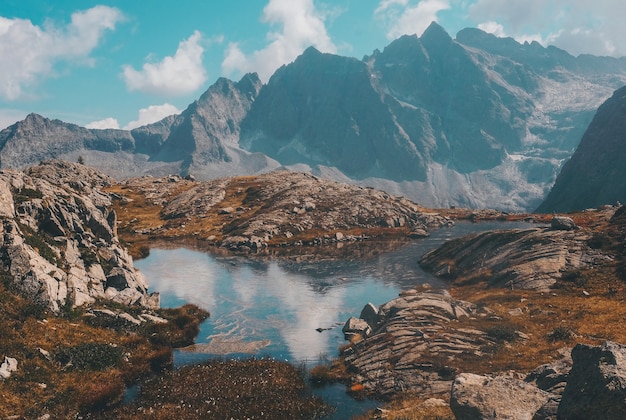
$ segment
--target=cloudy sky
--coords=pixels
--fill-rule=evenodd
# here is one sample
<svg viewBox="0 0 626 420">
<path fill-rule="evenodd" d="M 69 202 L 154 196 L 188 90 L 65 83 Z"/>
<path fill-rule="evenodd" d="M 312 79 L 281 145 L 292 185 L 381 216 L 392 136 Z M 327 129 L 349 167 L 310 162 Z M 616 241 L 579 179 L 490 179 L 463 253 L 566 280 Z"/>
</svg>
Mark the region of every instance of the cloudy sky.
<svg viewBox="0 0 626 420">
<path fill-rule="evenodd" d="M 237 80 L 245 73 L 255 71 L 266 82 L 277 67 L 292 61 L 310 44 L 322 51 L 360 58 L 386 46 L 389 42 L 403 34 L 421 34 L 431 21 L 437 21 L 453 36 L 464 27 L 477 27 L 497 35 L 559 46 L 575 55 L 583 53 L 614 56 L 626 56 L 626 27 L 621 20 L 626 14 L 626 3 L 622 0 L 595 0 L 592 7 L 588 0 L 213 0 L 182 0 L 178 2 L 163 0 L 66 0 L 59 2 L 44 0 L 0 0 L 0 130 L 31 112 L 95 128 L 131 128 L 158 120 L 167 115 L 180 112 L 221 76 Z"/>
</svg>

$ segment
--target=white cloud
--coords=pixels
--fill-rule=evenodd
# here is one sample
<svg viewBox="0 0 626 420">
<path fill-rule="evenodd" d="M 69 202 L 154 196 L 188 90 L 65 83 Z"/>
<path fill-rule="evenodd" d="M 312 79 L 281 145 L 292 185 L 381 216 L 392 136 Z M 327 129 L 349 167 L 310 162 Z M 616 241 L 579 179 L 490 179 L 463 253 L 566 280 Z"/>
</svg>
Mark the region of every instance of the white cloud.
<svg viewBox="0 0 626 420">
<path fill-rule="evenodd" d="M 292 61 L 308 47 L 313 46 L 324 52 L 336 53 L 337 49 L 328 35 L 325 25 L 325 16 L 316 9 L 313 0 L 270 0 L 263 10 L 262 22 L 267 23 L 273 27 L 278 26 L 279 30 L 268 32 L 266 36 L 269 44 L 264 48 L 247 55 L 242 51 L 237 43 L 230 43 L 222 63 L 222 70 L 224 74 L 229 75 L 235 72 L 257 72 L 262 80 L 267 80 L 278 67 Z"/>
<path fill-rule="evenodd" d="M 375 11 L 375 16 L 383 20 L 388 28 L 386 35 L 388 39 L 395 39 L 406 34 L 414 34 L 421 35 L 426 28 L 434 21 L 438 21 L 438 13 L 444 10 L 450 9 L 450 0 L 423 0 L 419 1 L 415 4 L 410 4 L 408 0 L 382 0 Z"/>
<path fill-rule="evenodd" d="M 544 0 L 529 0 L 522 2 L 515 0 L 478 0 L 468 8 L 469 18 L 476 22 L 497 22 L 507 34 L 521 42 L 535 40 L 562 48 L 574 55 L 585 53 L 599 55 L 626 56 L 626 45 L 623 41 L 626 36 L 626 25 L 615 16 L 626 16 L 626 2 L 614 0 L 595 0 L 591 9 L 588 0 L 555 0 L 548 2 Z"/>
<path fill-rule="evenodd" d="M 102 120 L 92 122 L 86 125 L 85 124 L 85 128 L 92 129 L 119 129 L 119 124 L 117 120 L 117 119 L 109 117 Z"/>
<path fill-rule="evenodd" d="M 167 56 L 157 63 L 145 63 L 141 70 L 136 70 L 130 65 L 123 65 L 123 77 L 129 90 L 133 91 L 137 90 L 146 93 L 170 96 L 189 94 L 201 87 L 207 79 L 207 75 L 202 60 L 204 49 L 201 44 L 202 34 L 196 30 L 188 39 L 181 41 L 174 56 Z"/>
<path fill-rule="evenodd" d="M 115 29 L 116 24 L 124 18 L 118 9 L 105 6 L 98 6 L 72 14 L 70 23 L 61 28 L 48 21 L 44 27 L 34 26 L 30 20 L 18 19 L 8 19 L 0 16 L 0 76 L 0 96 L 10 100 L 18 100 L 26 95 L 25 90 L 43 79 L 54 76 L 54 67 L 57 62 L 64 61 L 90 65 L 94 63 L 89 58 L 89 54 L 99 43 L 105 31 Z"/>
<path fill-rule="evenodd" d="M 181 111 L 174 106 L 168 103 L 165 103 L 161 105 L 152 105 L 147 108 L 139 109 L 139 116 L 137 120 L 129 122 L 124 128 L 126 130 L 131 130 L 138 127 L 156 122 L 170 115 L 179 114 Z"/>
<path fill-rule="evenodd" d="M 489 21 L 484 23 L 478 24 L 478 29 L 480 29 L 485 32 L 490 33 L 498 37 L 505 37 L 509 36 L 505 33 L 504 28 L 501 24 L 498 23 L 493 21 Z"/>
</svg>

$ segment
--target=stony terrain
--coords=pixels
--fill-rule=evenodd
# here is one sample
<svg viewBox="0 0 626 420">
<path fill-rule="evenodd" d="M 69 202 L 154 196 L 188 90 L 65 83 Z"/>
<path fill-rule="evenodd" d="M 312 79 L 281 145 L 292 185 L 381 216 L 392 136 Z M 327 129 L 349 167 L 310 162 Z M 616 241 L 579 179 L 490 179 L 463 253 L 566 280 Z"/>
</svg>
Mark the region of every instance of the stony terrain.
<svg viewBox="0 0 626 420">
<path fill-rule="evenodd" d="M 159 296 L 147 293 L 147 283 L 143 275 L 134 268 L 132 259 L 117 237 L 116 214 L 110 209 L 111 199 L 99 189 L 112 181 L 108 177 L 81 165 L 56 161 L 33 167 L 26 171 L 3 170 L 0 174 L 0 189 L 2 196 L 0 203 L 1 230 L 0 243 L 0 260 L 5 271 L 10 274 L 12 285 L 28 298 L 57 312 L 64 306 L 72 307 L 92 303 L 99 299 L 105 299 L 128 305 L 136 304 L 147 307 L 159 307 Z"/>
<path fill-rule="evenodd" d="M 599 265 L 612 261 L 611 257 L 589 245 L 594 235 L 591 230 L 578 228 L 570 218 L 556 218 L 550 227 L 525 229 L 489 231 L 451 241 L 422 257 L 419 263 L 425 268 L 440 276 L 460 284 L 485 280 L 490 286 L 547 291 L 566 273 Z M 558 220 L 570 222 L 558 224 Z M 610 209 L 606 212 L 613 213 L 615 209 Z"/>
<path fill-rule="evenodd" d="M 120 232 L 127 241 L 140 244 L 151 238 L 194 238 L 232 251 L 257 252 L 267 249 L 307 245 L 319 245 L 363 240 L 376 236 L 427 236 L 428 230 L 453 223 L 450 219 L 432 211 L 428 211 L 409 201 L 372 189 L 324 180 L 311 175 L 284 171 L 278 171 L 253 177 L 238 177 L 199 182 L 174 176 L 162 178 L 145 177 L 128 180 L 107 189 L 117 197 L 116 206 L 120 221 Z"/>
<path fill-rule="evenodd" d="M 341 354 L 348 370 L 356 373 L 353 379 L 368 391 L 383 397 L 389 397 L 402 392 L 411 392 L 433 396 L 448 394 L 456 370 L 450 362 L 459 355 L 478 358 L 484 355 L 485 348 L 495 343 L 484 331 L 471 328 L 456 328 L 456 321 L 464 317 L 489 316 L 490 312 L 469 302 L 453 299 L 447 292 L 412 290 L 378 308 L 370 304 L 364 307 L 359 319 L 351 318 L 344 327 L 344 334 L 355 343 Z"/>
<path fill-rule="evenodd" d="M 599 413 L 605 413 L 605 418 L 622 418 L 626 393 L 626 345 L 626 335 L 619 327 L 625 314 L 624 251 L 626 207 L 608 207 L 569 216 L 555 216 L 550 227 L 488 232 L 451 241 L 421 258 L 421 264 L 451 281 L 449 292 L 424 288 L 404 292 L 400 297 L 378 307 L 367 304 L 359 316 L 348 319 L 343 331 L 350 344 L 341 353 L 341 365 L 346 369 L 350 388 L 395 401 L 378 413 L 382 416 L 405 418 L 411 413 L 420 413 L 433 403 L 428 398 L 438 398 L 437 414 L 446 406 L 449 411 L 442 414 L 451 418 L 598 418 Z"/>
</svg>

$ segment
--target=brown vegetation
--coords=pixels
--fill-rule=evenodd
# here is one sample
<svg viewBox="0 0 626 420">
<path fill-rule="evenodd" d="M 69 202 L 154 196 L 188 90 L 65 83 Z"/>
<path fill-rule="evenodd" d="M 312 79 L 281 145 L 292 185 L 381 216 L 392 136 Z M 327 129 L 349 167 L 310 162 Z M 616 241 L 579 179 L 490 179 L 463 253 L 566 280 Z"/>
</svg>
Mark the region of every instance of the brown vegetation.
<svg viewBox="0 0 626 420">
<path fill-rule="evenodd" d="M 104 418 L 130 419 L 148 417 L 154 419 L 222 419 L 266 418 L 270 419 L 293 418 L 314 419 L 323 417 L 330 409 L 319 398 L 308 395 L 303 371 L 290 364 L 269 359 L 251 359 L 249 360 L 212 360 L 200 365 L 185 367 L 150 380 L 143 384 L 136 402 L 130 405 L 104 414 Z"/>
<path fill-rule="evenodd" d="M 172 344 L 187 343 L 197 334 L 198 323 L 209 315 L 192 306 L 176 309 L 156 311 L 155 314 L 172 321 L 164 324 L 152 324 L 132 330 L 120 325 L 93 325 L 92 318 L 84 317 L 81 309 L 66 309 L 62 316 L 53 316 L 40 306 L 31 303 L 7 289 L 8 281 L 2 281 L 0 287 L 0 356 L 12 357 L 18 360 L 18 370 L 8 379 L 0 382 L 0 394 L 4 400 L 0 407 L 0 418 L 37 418 L 47 413 L 54 418 L 74 418 L 77 414 L 106 408 L 119 402 L 124 394 L 126 386 L 154 372 L 161 372 L 172 364 Z M 138 308 L 122 308 L 116 307 L 131 312 Z"/>
</svg>

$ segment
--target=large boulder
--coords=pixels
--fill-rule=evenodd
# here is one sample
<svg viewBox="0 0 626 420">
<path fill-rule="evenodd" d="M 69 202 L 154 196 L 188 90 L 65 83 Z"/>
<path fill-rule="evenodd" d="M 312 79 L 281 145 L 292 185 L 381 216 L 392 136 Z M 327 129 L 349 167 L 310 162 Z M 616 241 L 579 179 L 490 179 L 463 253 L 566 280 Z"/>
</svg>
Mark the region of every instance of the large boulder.
<svg viewBox="0 0 626 420">
<path fill-rule="evenodd" d="M 451 391 L 450 406 L 457 419 L 462 420 L 487 419 L 500 419 L 531 420 L 537 411 L 541 409 L 553 396 L 549 393 L 541 390 L 532 385 L 521 380 L 508 376 L 489 377 L 468 373 L 462 373 L 455 378 Z"/>
<path fill-rule="evenodd" d="M 372 330 L 371 326 L 364 320 L 359 318 L 351 317 L 346 322 L 341 330 L 344 334 L 344 338 L 349 341 L 353 341 L 356 339 L 361 339 L 365 338 L 371 334 Z"/>
<path fill-rule="evenodd" d="M 613 419 L 626 419 L 626 346 L 613 342 L 606 342 L 599 346 L 593 346 L 585 344 L 577 344 L 571 352 L 573 363 L 558 411 L 559 418 L 568 419 L 588 419 L 592 418 Z"/>
<path fill-rule="evenodd" d="M 370 326 L 365 320 L 352 317 L 343 329 L 361 335 L 366 339 L 355 342 L 343 351 L 343 357 L 349 371 L 354 373 L 353 381 L 362 385 L 369 392 L 387 398 L 404 391 L 441 396 L 449 394 L 455 370 L 448 362 L 460 357 L 471 359 L 484 356 L 482 351 L 492 344 L 485 332 L 468 328 L 456 329 L 460 318 L 484 315 L 489 309 L 480 308 L 469 302 L 454 299 L 446 291 L 429 291 L 407 290 L 401 296 L 378 307 L 375 328 L 368 334 Z M 369 319 L 375 309 L 367 305 L 360 314 Z"/>
<path fill-rule="evenodd" d="M 566 230 L 564 231 L 577 230 L 579 227 L 575 223 L 572 218 L 563 216 L 554 216 L 551 220 L 551 229 L 558 230 Z"/>
</svg>

